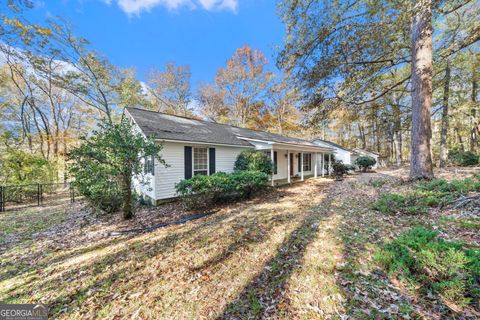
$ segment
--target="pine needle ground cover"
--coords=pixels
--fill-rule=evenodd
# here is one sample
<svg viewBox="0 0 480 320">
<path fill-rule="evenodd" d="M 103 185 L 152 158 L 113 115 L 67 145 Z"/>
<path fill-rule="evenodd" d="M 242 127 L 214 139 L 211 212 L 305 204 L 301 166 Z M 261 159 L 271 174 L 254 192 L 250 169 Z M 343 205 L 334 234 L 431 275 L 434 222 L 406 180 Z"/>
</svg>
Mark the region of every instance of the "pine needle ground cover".
<svg viewBox="0 0 480 320">
<path fill-rule="evenodd" d="M 350 176 L 339 182 L 321 178 L 277 189 L 247 201 L 221 207 L 214 213 L 204 218 L 146 233 L 111 236 L 112 231 L 150 225 L 163 221 L 169 215 L 183 215 L 173 204 L 150 209 L 128 222 L 113 218 L 96 218 L 82 205 L 29 211 L 29 218 L 21 220 L 21 212 L 2 214 L 2 239 L 0 255 L 0 301 L 8 303 L 27 303 L 40 302 L 49 304 L 52 318 L 69 319 L 85 318 L 96 319 L 129 318 L 152 319 L 236 319 L 240 318 L 313 319 L 351 317 L 357 319 L 381 319 L 462 317 L 473 318 L 478 316 L 478 306 L 473 303 L 475 288 L 471 280 L 470 254 L 479 248 L 478 217 L 474 207 L 433 206 L 421 214 L 412 215 L 407 213 L 384 214 L 372 208 L 382 195 L 388 193 L 406 194 L 417 190 L 418 185 L 403 182 L 408 170 L 399 169 Z M 444 280 L 461 279 L 463 299 L 449 300 L 449 285 L 430 282 L 429 290 L 418 290 L 418 284 L 428 276 L 415 267 L 408 277 L 378 258 L 378 254 L 419 226 L 434 231 L 431 247 L 438 248 L 436 242 L 447 243 L 448 250 L 457 248 L 465 256 L 452 255 L 460 264 L 455 277 Z M 474 169 L 456 174 L 452 169 L 436 174 L 448 181 L 473 177 Z"/>
</svg>

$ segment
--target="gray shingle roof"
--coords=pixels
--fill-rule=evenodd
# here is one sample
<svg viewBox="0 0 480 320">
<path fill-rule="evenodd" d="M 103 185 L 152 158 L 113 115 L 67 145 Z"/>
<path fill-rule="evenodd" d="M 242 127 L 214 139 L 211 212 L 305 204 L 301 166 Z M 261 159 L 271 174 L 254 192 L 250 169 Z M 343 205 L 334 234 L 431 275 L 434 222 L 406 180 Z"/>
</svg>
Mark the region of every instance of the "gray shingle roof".
<svg viewBox="0 0 480 320">
<path fill-rule="evenodd" d="M 215 144 L 223 144 L 245 146 L 251 146 L 251 144 L 241 138 L 253 139 L 314 147 L 319 146 L 307 140 L 306 140 L 279 135 L 262 131 L 258 131 L 222 124 L 177 116 L 146 110 L 131 107 L 125 108 L 133 118 L 144 134 L 159 139 L 210 143 Z"/>
<path fill-rule="evenodd" d="M 321 139 L 317 138 L 311 141 L 313 142 L 317 141 L 322 142 L 333 147 L 334 147 L 347 151 L 354 153 L 355 153 L 355 150 L 349 149 L 333 142 L 328 141 Z"/>
</svg>

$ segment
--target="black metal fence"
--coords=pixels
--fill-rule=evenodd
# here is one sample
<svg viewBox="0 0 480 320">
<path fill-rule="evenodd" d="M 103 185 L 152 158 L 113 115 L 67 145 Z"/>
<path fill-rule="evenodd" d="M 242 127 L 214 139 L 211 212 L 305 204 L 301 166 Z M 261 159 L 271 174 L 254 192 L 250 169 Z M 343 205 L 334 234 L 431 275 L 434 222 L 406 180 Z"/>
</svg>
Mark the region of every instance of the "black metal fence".
<svg viewBox="0 0 480 320">
<path fill-rule="evenodd" d="M 50 205 L 61 204 L 69 201 L 74 203 L 75 199 L 75 190 L 69 182 L 65 183 L 28 184 L 22 185 L 12 185 L 0 186 L 0 212 L 3 212 L 7 210 L 13 210 L 33 206 Z"/>
</svg>

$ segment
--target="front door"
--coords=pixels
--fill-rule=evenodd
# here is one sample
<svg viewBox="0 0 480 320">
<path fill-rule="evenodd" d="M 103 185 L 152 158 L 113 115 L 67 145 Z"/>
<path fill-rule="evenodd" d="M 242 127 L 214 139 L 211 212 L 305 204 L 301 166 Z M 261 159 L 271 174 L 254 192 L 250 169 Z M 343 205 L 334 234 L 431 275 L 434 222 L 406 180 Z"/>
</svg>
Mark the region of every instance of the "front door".
<svg viewBox="0 0 480 320">
<path fill-rule="evenodd" d="M 294 170 L 293 171 L 294 165 L 294 154 L 292 153 L 290 153 L 290 176 L 291 176 L 295 175 L 293 174 Z"/>
</svg>

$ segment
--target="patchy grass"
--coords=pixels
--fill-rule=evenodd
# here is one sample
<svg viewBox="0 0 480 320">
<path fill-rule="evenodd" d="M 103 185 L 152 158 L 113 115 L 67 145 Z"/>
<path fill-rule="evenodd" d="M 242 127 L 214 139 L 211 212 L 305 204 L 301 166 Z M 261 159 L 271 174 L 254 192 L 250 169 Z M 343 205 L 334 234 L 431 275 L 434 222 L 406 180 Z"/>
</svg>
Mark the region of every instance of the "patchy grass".
<svg viewBox="0 0 480 320">
<path fill-rule="evenodd" d="M 176 210 L 174 206 L 152 209 L 149 215 L 139 214 L 135 220 L 127 224 L 117 219 L 91 220 L 88 215 L 68 215 L 58 227 L 41 227 L 40 235 L 15 243 L 4 243 L 0 261 L 0 301 L 14 303 L 44 302 L 51 307 L 51 317 L 63 319 L 89 318 L 94 319 L 129 318 L 156 319 L 211 319 L 220 318 L 233 319 L 264 318 L 284 319 L 343 318 L 365 319 L 470 317 L 480 311 L 470 304 L 454 308 L 438 296 L 429 297 L 409 288 L 407 283 L 381 270 L 372 256 L 388 242 L 419 223 L 437 228 L 439 236 L 471 243 L 472 247 L 478 246 L 476 230 L 457 222 L 465 218 L 460 210 L 439 208 L 422 215 L 382 215 L 370 208 L 382 193 L 393 192 L 403 194 L 413 190 L 414 185 L 401 183 L 405 173 L 405 169 L 350 176 L 340 183 L 327 179 L 309 180 L 303 183 L 271 191 L 258 198 L 222 208 L 210 216 L 181 225 L 175 225 L 148 233 L 110 237 L 108 232 L 132 227 L 131 223 L 150 225 L 162 220 L 164 216 Z M 447 174 L 462 177 L 457 173 L 441 172 L 440 176 L 450 179 Z M 16 235 L 26 229 L 15 229 L 9 235 Z M 376 180 L 387 181 L 380 185 L 368 183 Z M 444 215 L 458 220 L 440 220 Z"/>
<path fill-rule="evenodd" d="M 10 241 L 22 239 L 29 239 L 36 233 L 40 232 L 48 228 L 59 224 L 65 221 L 67 215 L 66 208 L 63 204 L 58 206 L 46 207 L 43 208 L 35 207 L 19 210 L 7 211 L 0 214 L 0 247 Z"/>
<path fill-rule="evenodd" d="M 476 303 L 480 297 L 479 283 L 480 279 L 480 249 L 470 248 L 459 242 L 447 241 L 438 237 L 439 232 L 426 227 L 416 227 L 400 235 L 392 241 L 384 245 L 375 255 L 375 259 L 390 275 L 402 280 L 410 286 L 412 291 L 418 290 L 427 295 L 431 290 L 440 296 L 446 304 L 452 305 L 461 308 L 472 303 Z"/>
<path fill-rule="evenodd" d="M 415 184 L 413 189 L 402 194 L 394 192 L 390 192 L 381 194 L 377 201 L 371 207 L 371 208 L 385 214 L 394 214 L 398 213 L 405 214 L 427 214 L 430 207 L 443 207 L 451 204 L 461 197 L 466 195 L 471 192 L 475 192 L 480 190 L 480 175 L 475 175 L 471 178 L 459 179 L 448 181 L 445 179 L 435 179 L 430 181 L 422 182 Z M 380 187 L 374 184 L 370 184 L 375 187 Z M 386 181 L 384 180 L 372 180 L 375 181 Z"/>
<path fill-rule="evenodd" d="M 447 217 L 443 217 L 440 219 L 440 223 L 446 225 L 452 224 L 456 226 L 460 227 L 464 229 L 475 230 L 480 230 L 480 218 L 459 218 Z"/>
</svg>

